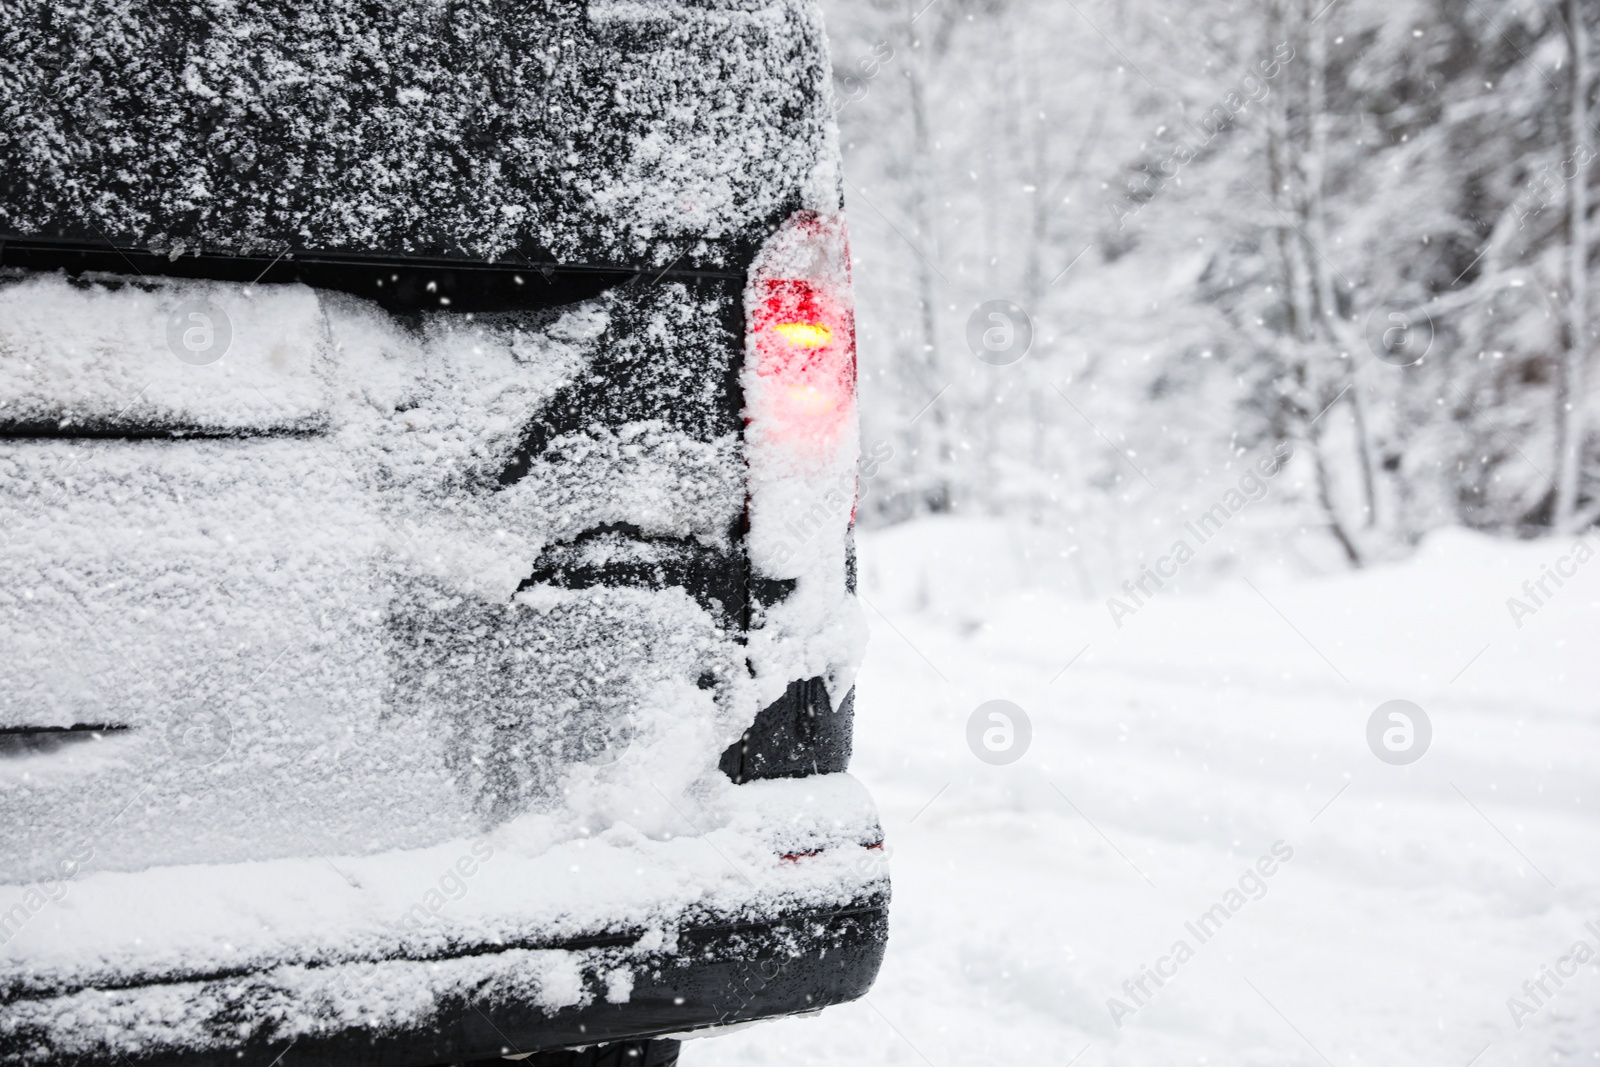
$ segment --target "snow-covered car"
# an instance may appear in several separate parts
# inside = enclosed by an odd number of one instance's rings
[[[854,678],[864,644],[851,543],[858,448],[852,296],[823,26],[812,0],[482,0],[414,5],[321,0],[183,4],[0,0],[0,941],[0,1064],[418,1065],[531,1055],[526,1063],[671,1063],[682,1034],[815,1009],[863,994],[886,943],[888,880],[873,802],[848,774]]]

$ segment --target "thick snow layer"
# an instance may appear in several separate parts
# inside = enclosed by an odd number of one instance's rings
[[[854,900],[874,872],[857,868],[860,847],[881,840],[871,799],[853,778],[841,774],[758,782],[712,790],[697,803],[698,827],[661,794],[599,831],[572,835],[550,814],[528,814],[485,833],[420,849],[355,856],[333,854],[231,864],[173,866],[136,872],[96,871],[73,878],[53,906],[23,926],[0,949],[1,985],[9,994],[69,989],[94,981],[116,983],[142,974],[203,975],[226,969],[362,959],[384,954],[437,955],[456,945],[555,941],[606,932],[638,933],[675,926],[694,915],[770,915],[778,905],[823,906]],[[825,853],[796,864],[780,856],[820,850]]]
[[[9,272],[0,294],[0,421],[13,426],[122,430],[155,424],[183,430],[254,432],[323,429],[329,415],[323,316],[311,289],[272,287],[246,298],[234,287],[188,284],[181,288],[197,314],[213,296],[227,306],[227,339],[217,336],[215,322],[198,327],[213,332],[194,338],[194,348],[227,345],[227,361],[203,365],[181,361],[168,346],[167,320],[175,303],[173,290],[163,284],[124,279],[73,287],[58,276]],[[179,331],[197,327],[183,321]]]
[[[284,966],[244,979],[183,982],[134,989],[86,990],[53,998],[16,1003],[0,1011],[0,1034],[10,1028],[44,1038],[68,1056],[114,1049],[121,1055],[157,1054],[258,1040],[264,1043],[291,1042],[305,1036],[331,1036],[353,1026],[374,1030],[414,1027],[434,1017],[440,999],[501,998],[550,1010],[592,1002],[593,996],[585,987],[585,972],[627,973],[626,967],[606,967],[618,953],[511,949],[491,955],[423,962],[398,960],[328,967]],[[21,1051],[7,1062],[48,1061],[41,1049]]]
[[[91,9],[63,0],[22,0],[8,5],[0,37],[0,102],[9,119],[0,130],[0,231],[125,241],[164,251],[282,252],[284,248],[458,254],[484,259],[543,255],[588,262],[716,261],[736,239],[757,240],[789,209],[836,210],[840,194],[821,18],[810,0],[679,0],[466,6],[361,3],[356,0],[189,5],[123,0]]]
[[[1600,746],[1600,556],[1580,563],[1569,538],[1510,544],[1451,529],[1430,537],[1407,562],[1317,579],[1292,578],[1263,558],[1247,584],[1166,588],[1117,629],[1105,604],[1075,600],[1070,571],[1041,569],[1050,532],[988,520],[920,521],[860,538],[861,578],[875,640],[859,679],[854,769],[881,804],[896,877],[887,960],[866,1001],[685,1046],[684,1065],[1055,1063],[1086,1067],[1191,1064],[1485,1065],[1591,1063],[1600,1046],[1600,955],[1576,965],[1575,943],[1600,951],[1600,869],[1595,802]],[[1395,697],[1419,703],[1434,725],[1432,749],[1408,768],[1381,763],[1366,746],[1365,726],[1376,706]],[[1032,747],[1012,766],[987,767],[966,746],[967,719],[982,701],[1012,699],[1032,718]],[[1281,840],[1294,856],[1204,945],[1185,930]],[[1139,1004],[1124,989],[1183,939],[1195,954]],[[1117,1027],[1107,1006],[1112,996],[1137,1009]]]
[[[724,551],[745,502],[738,436],[695,415],[720,403],[715,338],[692,330],[707,309],[678,284],[615,292],[550,316],[434,316],[406,326],[359,300],[290,286],[246,287],[168,280],[75,283],[50,275],[7,279],[0,296],[17,314],[0,316],[0,422],[178,434],[147,439],[11,438],[0,444],[0,726],[115,724],[132,728],[90,743],[0,760],[0,879],[18,883],[53,873],[78,847],[92,851],[94,870],[319,854],[366,854],[448,840],[524,811],[562,809],[566,833],[601,829],[664,792],[678,802],[695,783],[720,777],[715,761],[762,707],[725,620],[679,588],[519,588],[545,549],[602,527]],[[514,484],[498,478],[550,399],[637,350],[646,364],[667,364],[639,409],[561,430]],[[165,345],[168,309],[206,300],[233,322],[232,347],[210,366],[182,363]],[[651,816],[647,833],[683,830]]]

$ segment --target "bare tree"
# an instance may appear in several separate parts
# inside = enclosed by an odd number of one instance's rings
[[[1586,167],[1578,165],[1576,175],[1567,183],[1568,203],[1566,342],[1560,365],[1556,393],[1557,453],[1556,495],[1553,522],[1556,529],[1569,530],[1575,525],[1581,487],[1580,478],[1586,433],[1587,369],[1589,342],[1587,287],[1588,238],[1587,233],[1588,196]],[[1576,0],[1565,0],[1565,17],[1569,56],[1568,73],[1567,158],[1577,160],[1588,133],[1588,53],[1582,5]]]
[[[1329,530],[1352,566],[1361,566],[1364,557],[1339,508],[1326,438],[1325,408],[1353,390],[1334,391],[1322,366],[1338,363],[1330,341],[1338,316],[1335,288],[1325,257],[1326,233],[1322,178],[1325,167],[1325,103],[1323,89],[1325,51],[1313,44],[1301,123],[1294,123],[1287,88],[1269,97],[1267,165],[1290,353],[1290,373],[1298,389],[1285,395],[1291,416],[1308,442],[1313,462],[1317,498]],[[1268,7],[1266,48],[1270,51],[1279,40],[1322,41],[1320,28],[1303,26],[1304,13],[1292,2],[1286,9],[1275,2]],[[1373,509],[1370,473],[1364,480],[1369,518]],[[1361,457],[1365,460],[1364,420],[1358,419]],[[1337,377],[1348,377],[1348,368]]]
[[[925,31],[929,24],[918,25],[927,8],[918,0],[905,0],[903,7],[904,78],[911,133],[907,200],[919,244],[914,267],[921,347],[920,383],[930,399],[950,383],[942,380],[944,372],[937,318],[938,304],[933,257],[938,257],[939,239],[934,225],[937,175],[928,104],[928,64],[932,62],[935,43]],[[914,431],[914,451],[921,467],[919,480],[924,508],[935,513],[951,510],[952,492],[949,475],[954,461],[947,408],[935,402],[924,417],[927,421]]]

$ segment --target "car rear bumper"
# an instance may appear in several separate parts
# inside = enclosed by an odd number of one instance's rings
[[[552,832],[548,815],[527,815],[479,837],[420,850],[122,870],[91,870],[93,848],[83,850],[83,868],[57,879],[0,888],[0,901],[18,901],[0,916],[0,1065],[270,1065],[292,1048],[282,1067],[317,1063],[410,1067],[667,1034],[811,1010],[858,997],[875,977],[886,937],[887,855],[870,798],[849,774],[826,775],[722,784],[694,808],[694,834],[649,836],[620,823],[599,834]]]
[[[12,1001],[0,1026],[0,1062],[36,1065],[73,1063],[80,1067],[159,1063],[163,1067],[267,1067],[280,1061],[291,1067],[408,1067],[483,1059],[676,1033],[809,1011],[858,998],[871,986],[881,963],[887,936],[887,891],[833,909],[791,912],[766,921],[707,923],[678,930],[674,947],[639,954],[635,938],[592,939],[534,950],[507,946],[496,952],[437,960],[287,968],[207,979]],[[377,1018],[328,1027],[329,991],[352,998],[369,983],[374,966],[408,966],[423,968],[473,968],[483,975],[480,984],[441,995],[425,1011],[409,1005],[410,1025],[387,1027]],[[126,1032],[94,1039],[81,1025],[66,1043],[51,1024],[74,1019],[80,1024],[142,1014],[133,1001],[167,1001],[174,1014],[194,1016],[194,1006],[206,1006],[208,1042],[187,1047]],[[585,987],[588,1002],[550,1010],[517,996],[517,982],[502,980],[521,968],[540,968],[554,952],[582,958],[574,974]],[[607,986],[613,963],[626,957],[633,978],[625,1003],[611,1001],[618,991]],[[321,1016],[316,1032],[303,1032],[312,1015]]]

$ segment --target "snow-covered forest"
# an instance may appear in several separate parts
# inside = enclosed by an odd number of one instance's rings
[[[1600,502],[1600,420],[1594,411],[1591,179],[1600,125],[1591,109],[1600,8],[1566,0],[832,0],[827,7],[855,262],[862,376],[861,587],[873,636],[859,687],[855,773],[873,790],[894,855],[890,945],[879,982],[862,1002],[685,1048],[690,1064],[1319,1064],[1508,1064],[1590,1062],[1600,1044],[1593,808],[1598,571],[1587,569]],[[1295,849],[1292,865],[1190,972],[1138,986],[1239,873],[1276,845]],[[1009,766],[990,766],[965,729],[1000,698],[1031,719],[1031,746]],[[1432,716],[1434,740],[1410,766],[1391,765],[1369,729],[1396,698]],[[1536,984],[1552,959],[1576,975],[1560,989]]]
[[[1590,168],[1600,134],[1592,104],[1596,10],[1575,0],[1196,0],[855,0],[827,4],[860,309],[864,443],[887,442],[895,456],[863,486],[863,527],[939,512],[1028,519],[1052,547],[1040,558],[1082,595],[1103,598],[1260,457],[1288,447],[1296,457],[1210,565],[1233,568],[1246,553],[1269,553],[1292,569],[1323,571],[1403,556],[1429,531],[1450,525],[1521,538],[1589,525],[1600,511],[1600,451],[1586,366],[1594,345]],[[975,359],[967,330],[979,303],[1014,302],[1032,322],[1032,347],[1020,361],[998,366]]]

